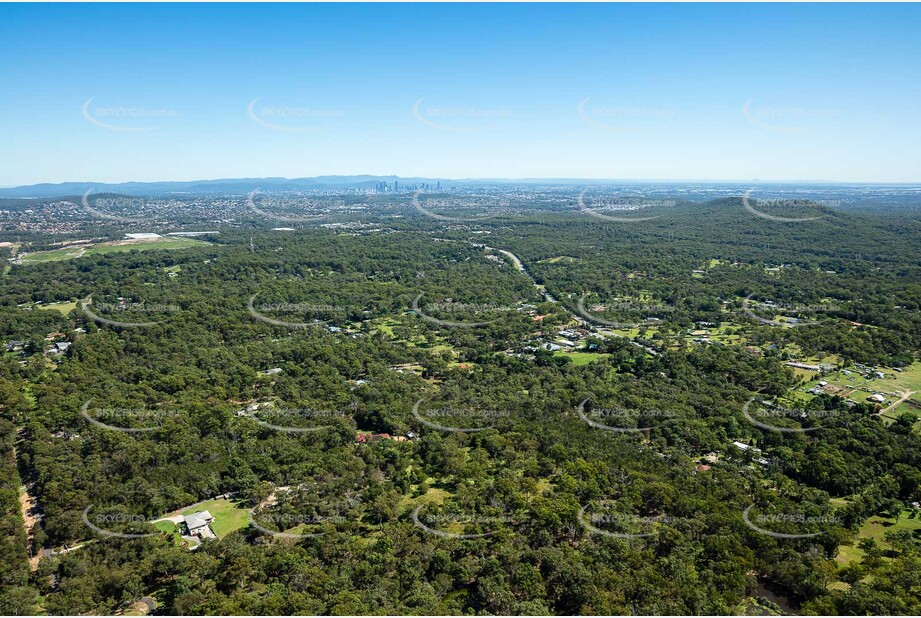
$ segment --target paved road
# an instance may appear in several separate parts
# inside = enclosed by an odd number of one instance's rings
[[[483,244],[473,243],[469,243],[473,246],[501,253],[510,259],[517,270],[529,278],[534,286],[544,297],[548,302],[560,305],[575,321],[584,326],[594,328],[593,324],[578,314],[572,311],[559,301],[543,286],[537,283],[533,276],[528,272],[521,259],[516,255],[510,251],[503,249],[496,248]],[[635,341],[630,340],[626,337],[609,331],[602,333],[597,329],[594,331],[603,335],[608,334],[615,337],[627,339],[633,345],[642,349],[653,356],[661,356],[659,352],[652,348]]]

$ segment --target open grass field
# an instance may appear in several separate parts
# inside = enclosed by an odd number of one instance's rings
[[[168,533],[178,533],[178,528],[173,522],[169,521],[158,521],[153,524],[156,529]]]
[[[569,358],[572,362],[574,366],[582,366],[587,365],[600,359],[610,355],[605,353],[581,352],[574,352],[556,351],[553,356]]]
[[[408,494],[403,496],[400,501],[398,507],[401,512],[408,513],[420,505],[439,505],[444,503],[452,494],[446,490],[436,487],[430,486],[426,493],[422,495],[414,497]],[[431,486],[435,479],[428,479]]]
[[[901,373],[887,368],[883,369],[887,374],[891,372],[894,379],[890,381],[896,389],[900,390],[921,391],[921,362],[916,362],[909,366],[904,368],[903,367]]]
[[[77,301],[68,301],[64,302],[51,303],[39,305],[35,305],[34,309],[45,310],[55,310],[66,316],[77,307]]]
[[[166,533],[172,536],[172,541],[173,545],[180,547],[188,543],[181,538],[181,531],[176,525],[169,521],[160,521],[154,523],[153,526],[158,530]]]
[[[921,419],[921,406],[906,401],[901,403],[894,408],[881,414],[884,419],[895,420],[903,414],[907,413],[913,415],[916,419],[916,423],[915,427],[917,428],[917,419]],[[918,401],[918,395],[913,398]]]
[[[632,339],[638,337],[642,329],[640,328],[621,328],[605,327],[605,330],[609,331],[620,337],[624,337]],[[645,327],[647,338],[651,338],[658,330],[658,328],[654,326]]]
[[[841,371],[827,372],[819,379],[828,383],[824,389],[828,393],[842,396],[856,402],[864,402],[872,392],[879,392],[884,394],[886,401],[882,406],[884,410],[902,398],[919,400],[921,390],[921,362],[915,362],[910,367],[902,368],[901,372],[889,367],[877,367],[886,376],[882,378],[875,377],[865,378],[853,367],[847,368],[849,375]],[[921,409],[906,400],[880,415],[888,422],[893,421],[898,415],[907,412],[921,418]],[[793,368],[795,374],[807,380],[801,388],[808,390],[816,386],[820,380],[813,379],[817,372]],[[812,364],[820,362],[833,363],[839,360],[834,355],[820,359],[809,358],[802,361]],[[797,391],[790,393],[790,397],[806,401],[812,397]]]
[[[892,550],[891,545],[885,541],[885,533],[906,530],[913,532],[921,529],[921,514],[916,514],[914,518],[910,517],[914,510],[906,508],[898,520],[877,516],[870,517],[861,527],[853,544],[839,546],[839,553],[837,559],[840,566],[844,566],[852,562],[861,560],[865,555],[863,551],[857,547],[859,540],[865,538],[872,538],[885,550]]]
[[[710,333],[709,338],[713,341],[720,342],[729,345],[743,345],[746,341],[743,335],[737,332],[740,330],[740,325],[725,321],[721,321],[718,326],[706,329]]]
[[[375,329],[390,337],[394,336],[393,328],[397,323],[393,318],[382,318],[381,319],[373,320],[372,323]]]
[[[246,527],[248,523],[248,509],[239,507],[235,501],[225,499],[209,500],[182,511],[181,514],[187,515],[204,510],[208,510],[214,518],[211,528],[219,539],[234,531]]]
[[[161,249],[182,249],[206,246],[211,243],[180,237],[163,237],[154,240],[132,241],[121,241],[76,247],[72,246],[60,249],[24,254],[22,258],[22,264],[32,264],[75,259],[86,256],[125,252]]]

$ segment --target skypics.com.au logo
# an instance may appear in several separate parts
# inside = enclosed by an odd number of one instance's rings
[[[315,538],[327,534],[337,525],[346,522],[347,518],[341,515],[308,514],[295,512],[274,512],[270,510],[254,508],[249,511],[248,518],[250,525],[264,534],[283,539],[301,540],[307,538]]]
[[[358,406],[354,403],[349,409],[312,408],[278,408],[273,405],[245,411],[241,415],[250,418],[258,424],[273,430],[288,433],[309,433],[332,428],[338,425],[334,422],[338,420],[353,421]]]
[[[322,199],[303,196],[290,196],[264,195],[257,200],[255,196],[261,192],[258,188],[247,194],[246,205],[249,210],[261,217],[272,221],[290,223],[314,223],[322,221],[328,221],[337,211],[344,207],[345,201],[336,199]],[[312,214],[294,216],[280,213],[288,213],[297,211],[312,213]]]
[[[743,417],[755,426],[765,430],[783,433],[806,433],[816,431],[823,428],[823,425],[794,427],[778,424],[793,422],[802,425],[809,424],[826,419],[841,417],[842,412],[835,410],[812,410],[792,409],[777,405],[764,402],[755,404],[756,398],[752,397],[742,407]]]
[[[82,511],[81,518],[83,524],[97,535],[104,537],[127,539],[138,539],[156,536],[161,533],[153,526],[158,522],[168,519],[155,514],[162,511],[154,505],[164,503],[159,492],[149,495],[136,490],[128,489],[111,496],[95,499]]]
[[[515,307],[506,306],[489,303],[468,303],[448,299],[427,303],[424,310],[420,302],[425,293],[420,293],[412,300],[412,309],[415,315],[426,321],[442,327],[455,328],[474,328],[487,326],[499,322],[507,314],[516,311]],[[442,319],[434,315],[468,318],[462,321]],[[491,319],[481,319],[494,316],[498,316]]]
[[[609,196],[590,198],[584,197],[589,189],[584,189],[577,197],[577,206],[581,213],[606,221],[621,223],[636,223],[654,220],[664,215],[659,214],[644,217],[630,216],[622,216],[608,213],[637,213],[652,208],[670,208],[676,206],[677,202],[673,200],[651,199],[634,196],[621,197],[617,196]]]
[[[509,417],[510,413],[506,411],[488,410],[475,407],[443,407],[427,408],[423,411],[419,411],[424,399],[420,399],[415,402],[412,411],[413,417],[424,426],[441,431],[461,433],[474,433],[484,431],[493,427],[493,422],[498,419]]]
[[[617,539],[636,539],[650,537],[658,533],[662,526],[673,526],[685,521],[684,518],[676,517],[664,514],[642,515],[622,511],[622,507],[612,500],[600,500],[581,507],[577,515],[578,521],[581,526],[591,533]]]
[[[149,317],[155,315],[175,313],[182,309],[176,305],[139,302],[130,302],[126,299],[119,297],[117,303],[110,303],[104,302],[94,303],[91,296],[79,302],[82,312],[96,323],[119,328],[137,328],[150,327],[159,324],[162,320],[150,321],[138,321],[116,320],[103,316],[126,315]],[[89,309],[91,304],[96,311]]]
[[[114,214],[112,212],[125,211],[145,212],[155,207],[163,207],[165,203],[158,200],[151,200],[139,197],[119,196],[99,196],[91,199],[90,195],[95,188],[91,188],[82,195],[81,203],[84,209],[93,216],[100,219],[130,223],[150,223],[154,219],[148,218],[131,217]]]
[[[674,312],[676,308],[666,305],[654,304],[637,301],[619,300],[601,304],[597,303],[591,306],[592,313],[585,306],[586,298],[590,295],[586,293],[577,300],[576,307],[577,312],[585,319],[595,323],[618,329],[630,329],[656,325],[663,318],[657,317]],[[648,316],[639,322],[623,322],[610,320],[597,316],[601,312],[641,313]]]
[[[830,108],[816,108],[799,106],[795,107],[786,106],[768,107],[755,105],[756,98],[750,98],[741,107],[742,115],[748,123],[761,129],[781,133],[798,133],[802,132],[826,119],[842,117],[841,110]]]
[[[821,323],[815,320],[808,320],[797,317],[787,317],[782,314],[791,313],[799,315],[804,315],[820,313],[827,313],[840,308],[831,302],[811,305],[801,304],[779,303],[768,300],[760,300],[754,299],[754,291],[742,300],[742,311],[749,317],[764,325],[789,328],[809,326]],[[756,309],[763,313],[770,312],[781,315],[784,319],[778,319],[774,317],[767,318],[754,312]]]
[[[165,420],[179,417],[180,413],[176,410],[148,408],[100,407],[90,408],[93,399],[89,399],[83,405],[80,412],[84,419],[96,426],[104,429],[126,433],[142,433],[154,431],[160,428]]]
[[[179,111],[174,109],[160,109],[140,107],[112,106],[92,106],[95,96],[84,102],[81,112],[85,120],[97,127],[110,131],[130,133],[137,133],[153,131],[162,127],[166,121],[179,117]]]
[[[462,198],[452,197],[426,199],[424,206],[420,201],[421,191],[416,191],[412,197],[412,205],[414,209],[428,217],[441,221],[452,223],[479,222],[510,213],[510,201],[506,199],[486,197],[466,197]],[[469,216],[460,214],[470,211],[476,213]],[[459,214],[441,214],[452,212]]]
[[[751,197],[752,190],[748,190],[742,197],[742,203],[745,210],[757,217],[774,222],[787,223],[797,223],[814,221],[824,218],[824,214],[808,217],[790,217],[770,214],[764,210],[769,209],[780,212],[792,210],[815,209],[822,207],[833,208],[841,205],[841,201],[829,200],[807,200],[799,198],[776,198],[759,200]]]
[[[326,109],[281,105],[283,106],[256,106],[261,97],[257,97],[248,104],[246,109],[248,118],[261,127],[275,131],[290,133],[300,133],[316,131],[320,127],[331,120],[345,117],[345,111],[337,109]]]
[[[646,431],[654,428],[657,423],[677,417],[674,412],[656,409],[630,409],[618,407],[610,408],[593,408],[587,412],[585,408],[590,399],[586,398],[581,401],[577,407],[577,414],[582,421],[594,428],[612,432],[620,432],[625,433]]]
[[[424,505],[419,505],[411,514],[414,525],[427,534],[447,538],[466,540],[477,539],[492,536],[497,532],[494,528],[512,523],[512,518],[507,514],[494,515],[462,513],[453,512],[423,513]],[[471,533],[466,531],[472,529],[486,531]]]
[[[586,97],[577,106],[577,113],[582,122],[595,129],[613,133],[637,133],[648,130],[657,124],[661,124],[664,120],[673,118],[676,114],[671,110],[629,106],[609,106],[589,105],[591,97]]]
[[[775,513],[767,513],[752,504],[743,511],[742,518],[745,525],[757,533],[779,539],[802,539],[813,538],[829,532],[833,526],[843,526],[843,520],[833,515],[816,515],[798,511]]]
[[[493,127],[497,121],[507,120],[511,114],[506,110],[451,106],[439,107],[423,106],[424,97],[416,100],[411,109],[412,115],[418,122],[424,125],[444,132],[461,133],[467,133],[483,131]]]
[[[275,326],[298,329],[313,327],[324,326],[329,319],[342,318],[348,314],[348,307],[327,303],[320,303],[301,301],[292,302],[288,301],[256,303],[256,299],[259,295],[258,291],[248,299],[247,309],[251,316],[257,320]],[[280,319],[280,316],[312,317],[310,321],[297,320],[297,321]]]

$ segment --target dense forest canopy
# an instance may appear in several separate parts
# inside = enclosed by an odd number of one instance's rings
[[[782,611],[762,591],[779,595],[792,611],[821,614],[918,614],[921,608],[919,564],[918,503],[921,499],[921,451],[912,395],[889,417],[859,389],[820,390],[814,380],[878,371],[890,380],[915,374],[921,342],[921,228],[912,217],[797,203],[772,215],[815,220],[790,224],[750,215],[739,198],[652,204],[641,221],[613,221],[579,212],[572,195],[543,206],[497,198],[497,206],[457,208],[438,218],[410,206],[410,196],[342,201],[369,207],[357,227],[345,215],[281,230],[252,214],[191,246],[167,250],[87,251],[69,259],[28,261],[63,239],[34,231],[8,249],[0,303],[0,473],[3,477],[0,610],[14,614],[112,613],[149,598],[165,614],[721,614]],[[212,509],[214,537],[200,539],[169,519],[202,502]],[[862,532],[873,517],[903,522],[875,540]],[[117,225],[105,223],[93,230],[103,239],[118,239]]]

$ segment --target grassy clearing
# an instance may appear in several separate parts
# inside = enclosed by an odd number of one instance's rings
[[[87,256],[159,249],[182,249],[206,246],[212,243],[180,237],[164,237],[153,240],[135,241],[116,241],[92,245],[65,248],[26,254],[22,256],[22,264],[32,264],[75,259]]]
[[[225,499],[210,500],[181,511],[181,515],[190,515],[201,510],[208,510],[214,518],[211,527],[217,537],[222,538],[232,532],[248,526],[248,509],[241,508],[233,501]]]
[[[397,324],[396,320],[389,318],[381,318],[371,322],[376,330],[381,332],[389,337],[394,337],[393,327]]]
[[[399,508],[401,512],[408,512],[421,505],[439,505],[444,503],[452,494],[446,490],[435,487],[429,487],[428,492],[420,496],[414,497],[408,494],[402,497],[399,504]],[[429,483],[433,482],[433,479],[429,479]]]
[[[604,357],[610,356],[610,354],[604,353],[582,352],[572,352],[556,351],[553,356],[570,358],[574,366],[584,366],[596,361]]]
[[[51,303],[39,305],[35,305],[34,308],[40,310],[55,310],[66,316],[72,311],[77,308],[77,301],[67,301],[65,302]]]
[[[912,415],[917,419],[921,418],[921,406],[918,406],[906,400],[888,412],[881,414],[882,417],[893,420],[893,421],[903,414],[907,413]]]
[[[829,372],[821,375],[819,379],[813,379],[817,372],[793,368],[794,373],[806,380],[801,388],[808,390],[818,385],[819,380],[829,383],[822,389],[827,393],[846,397],[855,402],[864,402],[872,392],[882,392],[887,400],[881,405],[884,409],[901,398],[903,393],[918,393],[921,389],[921,362],[917,362],[899,372],[890,367],[881,367],[877,368],[887,376],[882,378],[874,377],[866,378],[859,374],[854,367],[848,367],[849,375],[839,371]],[[881,416],[888,422],[893,421],[899,414],[907,412],[921,418],[921,409],[905,401]],[[837,357],[831,356],[821,360],[829,363],[837,361]],[[808,363],[817,365],[816,359],[803,359]],[[920,397],[916,394],[909,397],[916,400]]]
[[[885,541],[885,533],[903,530],[913,532],[921,529],[921,516],[911,509],[905,509],[897,520],[879,516],[870,517],[860,528],[857,536],[852,544],[839,546],[839,553],[837,559],[839,566],[843,566],[862,559],[866,554],[856,546],[861,539],[868,538],[874,539],[883,550],[892,550],[892,546]],[[914,518],[910,518],[912,512],[916,513]]]
[[[890,383],[898,390],[921,391],[921,362],[916,362],[908,367],[902,368],[902,372],[897,372],[884,367],[883,371],[887,373],[892,373],[894,376]]]
[[[172,534],[173,533],[178,533],[178,528],[173,522],[169,521],[158,521],[153,524],[156,529],[160,531]]]
[[[167,534],[171,535],[173,545],[180,547],[187,543],[181,537],[181,531],[172,521],[159,521],[152,524],[156,529]]]
[[[565,256],[557,256],[544,260],[543,260],[538,263],[548,263],[552,264],[561,263],[570,264],[579,260],[573,257],[563,255]]]

